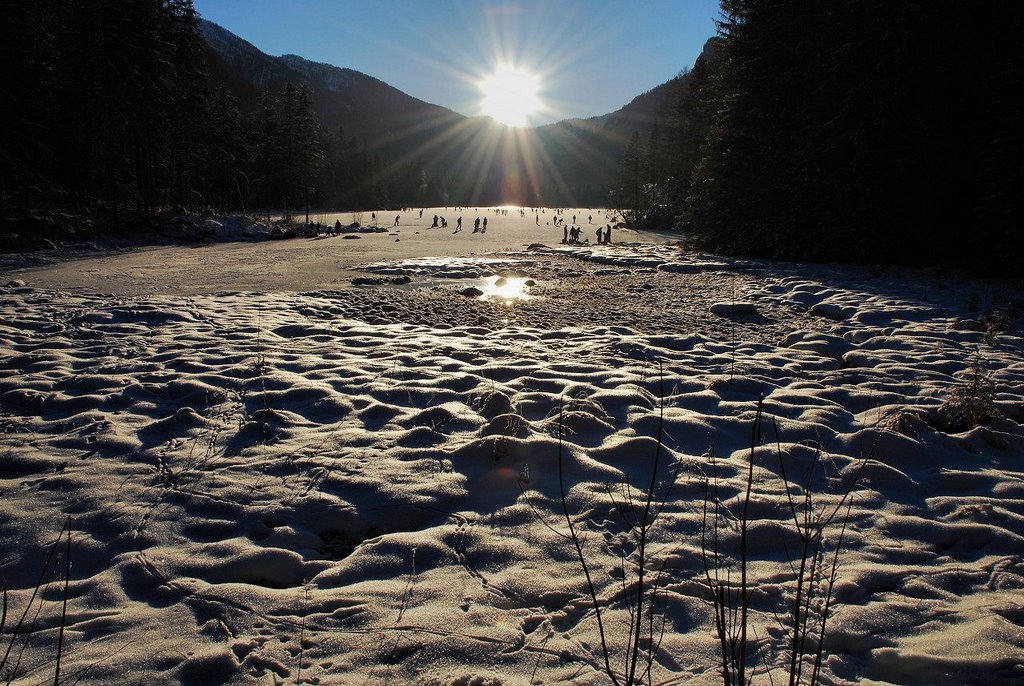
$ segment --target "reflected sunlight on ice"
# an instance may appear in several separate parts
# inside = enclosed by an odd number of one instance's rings
[[[525,277],[510,277],[499,276],[486,279],[480,287],[483,292],[481,299],[489,299],[507,301],[518,301],[527,300],[533,297],[529,291],[534,282],[530,279]]]

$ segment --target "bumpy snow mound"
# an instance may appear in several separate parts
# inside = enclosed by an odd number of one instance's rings
[[[530,684],[532,680],[602,684],[596,624],[573,551],[536,517],[558,528],[559,438],[571,509],[579,513],[610,633],[617,642],[628,626],[620,594],[617,506],[605,486],[646,487],[663,405],[664,458],[681,466],[681,477],[653,538],[668,568],[669,627],[654,665],[656,682],[715,683],[713,638],[698,552],[705,457],[713,441],[723,498],[739,493],[756,401],[777,421],[782,451],[799,460],[820,440],[831,480],[840,480],[869,455],[853,509],[837,594],[827,670],[841,683],[865,678],[880,683],[1011,683],[1022,675],[1024,582],[1023,340],[1013,329],[985,343],[985,333],[951,327],[966,311],[866,281],[857,288],[790,276],[765,276],[739,294],[762,312],[808,312],[801,325],[771,340],[694,333],[643,333],[625,326],[561,328],[412,324],[393,317],[377,324],[379,302],[351,308],[344,292],[132,298],[76,295],[25,288],[2,293],[0,305],[0,574],[10,589],[11,616],[18,616],[32,596],[48,548],[69,513],[74,533],[63,670],[90,685],[130,678],[141,683],[254,683],[301,678],[312,683]],[[758,454],[756,520],[751,548],[765,593],[783,597],[787,509],[769,434]],[[959,434],[935,431],[930,423],[949,389],[960,381],[981,345],[999,419]],[[49,586],[18,685],[42,682],[58,638],[61,588]],[[844,309],[842,321],[808,313],[824,301]],[[758,604],[758,635],[775,618]],[[646,269],[657,260],[649,256],[627,265]],[[673,267],[664,278],[689,276]]]

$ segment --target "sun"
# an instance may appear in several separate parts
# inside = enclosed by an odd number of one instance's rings
[[[499,66],[493,74],[480,81],[480,88],[484,96],[482,111],[486,115],[505,125],[518,127],[527,126],[529,116],[541,109],[541,103],[538,93],[540,85],[538,77],[526,71],[510,66]]]

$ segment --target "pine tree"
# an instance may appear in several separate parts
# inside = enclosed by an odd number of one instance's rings
[[[244,212],[250,200],[249,175],[249,153],[243,124],[237,101],[226,88],[222,87],[208,99],[204,143],[205,154],[202,175],[207,196],[214,201],[223,211],[236,206]]]
[[[295,176],[297,197],[301,198],[306,208],[306,221],[309,222],[308,209],[316,191],[316,184],[324,160],[321,146],[320,127],[313,110],[312,94],[308,86],[304,84],[297,91],[294,106],[292,141],[295,154]]]
[[[640,222],[644,212],[643,192],[644,180],[644,156],[638,131],[634,131],[624,153],[620,168],[619,201],[620,211],[626,223],[634,225]]]

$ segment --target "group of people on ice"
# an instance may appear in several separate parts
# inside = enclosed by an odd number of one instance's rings
[[[481,218],[477,217],[474,221],[474,228],[472,233],[486,233],[488,220],[485,215],[481,223]],[[457,220],[456,230],[452,233],[454,234],[462,231],[462,217],[460,216]]]
[[[563,236],[562,244],[590,244],[590,238],[581,239],[583,230],[581,226],[572,226],[562,222]],[[609,223],[605,227],[597,226],[595,233],[596,239],[594,244],[611,244],[611,234],[612,228]]]
[[[473,233],[486,233],[488,220],[486,216],[481,220],[480,216],[475,219]],[[427,228],[447,228],[448,223],[445,217],[440,215],[433,215],[431,225]],[[456,226],[453,234],[463,231],[463,217],[459,216],[456,221]],[[400,218],[396,215],[395,226],[398,226]],[[422,218],[422,210],[420,214]]]
[[[571,224],[558,216],[562,213],[562,209],[555,209],[553,223],[563,228],[562,244],[595,244],[599,245],[611,244],[612,225],[596,226],[594,243],[589,237],[583,238],[584,228],[576,225],[577,216],[573,215]],[[488,227],[488,216],[474,218],[472,234],[485,234]],[[448,222],[444,216],[434,214],[429,228],[448,228]],[[326,228],[326,234],[331,235],[341,233],[343,228],[340,221],[336,221],[332,231],[329,224]],[[463,231],[463,216],[457,218],[453,234]],[[510,212],[504,208],[496,208],[492,210],[499,216],[507,216]],[[401,226],[401,214],[395,214],[393,227]],[[315,225],[311,222],[310,227],[316,229],[316,234],[320,234],[321,226],[318,221]],[[375,211],[371,215],[371,225],[377,226],[377,215]],[[526,210],[520,207],[519,212],[521,217],[526,217]],[[418,210],[419,219],[423,219],[423,209]],[[538,212],[535,221],[540,226],[540,216]],[[587,217],[589,223],[593,223],[593,215]],[[416,213],[407,207],[402,209]],[[544,208],[539,208],[542,214]],[[546,222],[547,226],[553,222]]]

